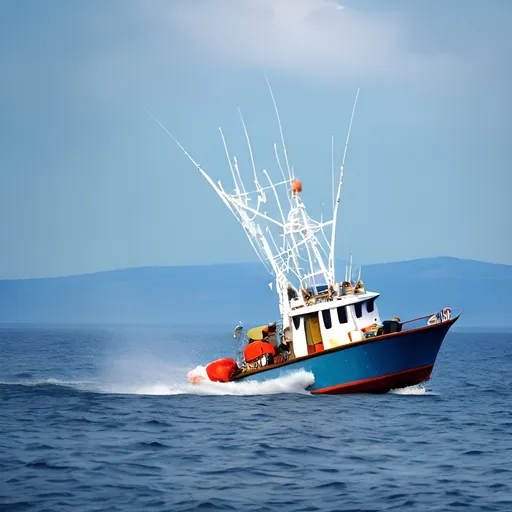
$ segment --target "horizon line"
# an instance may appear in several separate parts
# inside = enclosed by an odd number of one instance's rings
[[[261,265],[260,261],[240,261],[238,262],[221,262],[198,264],[157,265],[145,265],[139,266],[110,268],[86,272],[67,274],[42,276],[24,277],[0,278],[0,282],[11,281],[45,280],[50,279],[62,279],[74,277],[84,277],[93,275],[127,271],[141,269],[159,268],[163,269],[168,268],[188,268],[211,267],[230,266],[253,265]],[[367,267],[381,265],[388,265],[402,263],[408,263],[420,261],[445,259],[443,260],[453,260],[502,266],[508,267],[512,267],[510,264],[491,262],[469,258],[463,258],[444,255],[446,256],[437,256],[418,258],[414,258],[406,260],[398,260],[364,264],[360,264],[361,267]],[[342,262],[347,261],[342,259],[337,259],[336,262]]]

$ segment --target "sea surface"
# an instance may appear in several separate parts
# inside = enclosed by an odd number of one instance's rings
[[[430,383],[382,395],[313,396],[304,391],[313,377],[306,372],[264,384],[188,384],[187,372],[216,358],[234,355],[236,347],[230,327],[2,327],[0,331],[0,510],[12,511],[260,511],[428,510],[512,511],[512,333],[450,331],[441,350]]]

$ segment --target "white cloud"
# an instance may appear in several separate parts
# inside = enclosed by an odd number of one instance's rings
[[[435,52],[423,51],[411,42],[411,35],[417,31],[417,25],[407,13],[386,10],[368,11],[341,5],[334,0],[155,0],[150,2],[127,0],[122,11],[112,8],[92,9],[86,28],[87,52],[69,64],[75,81],[67,90],[76,90],[85,97],[103,97],[121,102],[136,96],[155,97],[164,90],[175,89],[192,75],[206,77],[210,73],[229,71],[243,72],[244,68],[296,72],[316,82],[325,79],[338,83],[350,81],[350,86],[387,81],[395,85],[421,84],[430,88],[442,89],[448,83],[451,90],[460,84],[475,67],[460,55],[442,49]],[[428,30],[428,43],[436,35]]]
[[[406,28],[403,19],[396,15],[372,14],[344,7],[333,0],[193,0],[161,5],[168,10],[166,14],[175,28],[202,52],[213,58],[232,64],[294,70],[317,73],[329,76],[411,76],[423,78],[434,73],[446,72],[453,69],[456,64],[454,57],[440,54],[427,56],[414,53],[407,48]]]

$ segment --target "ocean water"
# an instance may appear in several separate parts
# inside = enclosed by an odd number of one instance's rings
[[[382,395],[313,396],[304,391],[313,376],[303,373],[264,384],[188,384],[186,372],[215,358],[232,355],[236,349],[230,328],[125,327],[121,328],[1,328],[0,339],[0,511],[191,511],[242,510],[246,511],[439,510],[512,511],[512,333],[450,332],[442,348],[430,383]]]

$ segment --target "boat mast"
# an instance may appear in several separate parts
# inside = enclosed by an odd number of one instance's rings
[[[346,158],[354,116],[360,89],[358,88],[354,102],[348,130],[340,173],[340,177],[333,214],[333,222],[331,236],[329,260],[329,270],[331,278],[331,282],[335,283],[334,255],[335,250],[336,230],[337,220],[342,186],[344,173],[344,170]]]

